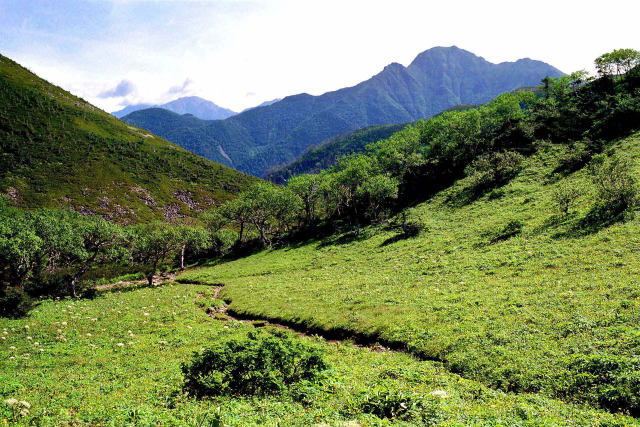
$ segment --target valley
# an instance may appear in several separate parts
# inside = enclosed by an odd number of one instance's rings
[[[640,426],[640,51],[622,48],[595,56],[593,70],[566,74],[544,62],[527,58],[495,63],[455,46],[428,48],[406,66],[394,62],[362,83],[316,96],[305,93],[273,99],[282,87],[294,87],[301,68],[287,69],[281,82],[267,68],[287,59],[274,55],[272,33],[283,34],[279,44],[292,38],[288,25],[243,34],[265,52],[257,52],[261,73],[250,72],[257,51],[221,48],[236,30],[235,20],[255,25],[269,7],[202,2],[120,3],[82,4],[96,22],[143,11],[137,35],[152,34],[151,23],[162,17],[161,45],[183,47],[156,51],[134,45],[121,57],[73,45],[91,38],[62,38],[88,63],[98,53],[120,67],[118,73],[79,72],[67,91],[0,54],[0,425],[323,426],[386,426],[394,425]],[[195,30],[177,32],[184,20],[202,15],[206,28],[201,39],[190,39]],[[64,78],[61,69],[22,56],[54,81]],[[103,25],[102,49],[111,52],[105,40],[124,27]],[[234,111],[191,94],[203,87],[209,99],[220,99]],[[323,72],[346,72],[336,55]],[[228,70],[243,80],[242,93],[230,96],[238,87]],[[313,53],[321,56],[330,43],[322,38]],[[108,112],[74,94],[85,92]],[[309,33],[294,27],[305,49]],[[222,26],[214,18],[230,14],[235,18]],[[153,72],[140,65],[154,57]],[[51,55],[71,61],[63,51]],[[249,9],[257,18],[244,22]]]

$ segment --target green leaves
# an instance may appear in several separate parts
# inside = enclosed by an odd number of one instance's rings
[[[640,52],[633,49],[617,49],[615,50],[604,54],[600,56],[594,61],[597,70],[599,74],[604,76],[613,74],[620,75],[628,72],[640,63]]]
[[[274,330],[270,332],[254,331],[249,332],[246,338],[233,339],[214,345],[200,353],[196,353],[189,363],[183,364],[182,369],[185,379],[184,389],[198,397],[223,395],[227,394],[258,395],[277,393],[287,390],[291,386],[302,381],[312,382],[318,379],[329,367],[322,352],[315,346],[281,331]]]

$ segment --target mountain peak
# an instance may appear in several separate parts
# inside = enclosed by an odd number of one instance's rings
[[[192,123],[193,119],[182,117],[183,124],[179,127],[167,130],[165,124],[151,118],[137,117],[124,120],[141,127],[147,128],[214,160],[231,165],[217,147],[222,147],[225,154],[232,159],[234,168],[259,176],[275,165],[288,163],[310,146],[337,135],[370,125],[405,123],[430,117],[450,107],[462,104],[483,104],[503,93],[522,87],[536,85],[547,75],[554,77],[563,74],[546,63],[525,60],[515,63],[495,64],[456,46],[440,47],[423,51],[407,68],[397,63],[390,64],[371,78],[356,85],[315,96],[305,93],[289,96],[272,105],[243,112],[229,119],[208,123]]]
[[[133,112],[149,108],[161,108],[181,115],[189,113],[198,118],[205,120],[212,120],[225,119],[238,113],[231,110],[221,107],[210,101],[197,96],[186,96],[174,100],[161,105],[142,104],[130,105],[121,110],[111,113],[116,117],[121,118]]]

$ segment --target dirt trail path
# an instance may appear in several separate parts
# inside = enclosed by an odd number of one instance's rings
[[[250,316],[237,313],[229,309],[229,305],[225,303],[224,305],[216,308],[209,307],[205,309],[206,314],[215,319],[222,321],[235,321],[245,323],[249,323],[257,327],[265,327],[269,326],[274,327],[292,332],[297,335],[306,337],[319,336],[325,339],[328,344],[335,344],[347,341],[351,341],[357,346],[380,352],[391,350],[377,342],[373,342],[353,334],[349,334],[338,337],[329,332],[318,330],[311,330],[301,325],[280,323],[272,319],[264,318],[257,316]],[[219,296],[224,286],[214,286],[213,299],[220,299]],[[196,304],[199,297],[205,296],[201,293],[195,300]]]
[[[218,307],[206,307],[202,310],[211,318],[224,322],[233,321],[251,324],[256,327],[274,327],[292,332],[300,336],[309,337],[318,336],[324,338],[327,343],[334,344],[346,341],[351,341],[357,346],[380,352],[403,349],[393,343],[385,345],[380,343],[377,338],[358,334],[345,330],[336,330],[328,331],[317,328],[310,328],[300,324],[292,323],[286,323],[276,319],[272,319],[235,312],[229,308],[229,304],[225,304]],[[137,286],[143,287],[147,286],[147,279],[142,280],[122,281],[93,287],[98,291],[105,291],[121,289]],[[153,286],[159,286],[172,281],[182,272],[174,272],[154,276]],[[210,285],[213,289],[213,298],[218,300],[224,285]],[[196,296],[193,303],[197,304],[199,299],[205,297],[204,292]],[[180,283],[186,286],[194,285],[198,283]]]

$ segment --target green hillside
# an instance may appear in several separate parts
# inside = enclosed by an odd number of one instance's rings
[[[296,177],[282,191],[300,196],[298,207],[301,239],[284,249],[263,251],[250,257],[186,273],[178,281],[225,285],[221,296],[230,302],[229,312],[244,318],[266,319],[335,338],[354,337],[364,342],[380,342],[427,360],[441,362],[449,371],[501,391],[536,394],[640,417],[640,292],[638,286],[638,212],[640,208],[640,98],[640,52],[623,73],[604,72],[597,80],[581,72],[550,81],[540,94],[524,91],[503,95],[482,107],[449,113],[411,125],[363,153],[342,158],[327,172]],[[322,239],[312,233],[323,225],[343,233]],[[259,223],[263,245],[277,240],[277,233],[265,240]],[[251,211],[251,199],[241,196]]]
[[[393,124],[391,125],[375,125],[336,136],[306,149],[295,161],[267,173],[266,178],[273,182],[282,184],[290,177],[302,174],[317,173],[330,167],[341,157],[353,153],[364,152],[367,145],[387,138],[404,128],[407,124]],[[452,111],[465,111],[477,106],[468,104],[462,104],[448,108],[439,115]]]
[[[67,206],[84,214],[94,213],[125,223],[190,216],[207,206],[225,201],[254,182],[253,178],[195,155],[148,132],[126,124],[67,92],[46,82],[4,56],[0,56],[0,192],[7,194],[16,205],[27,208]]]
[[[303,152],[300,157],[293,162],[281,168],[277,168],[271,172],[267,172],[266,178],[273,182],[280,183],[284,183],[289,177],[305,173],[317,173],[332,166],[339,157],[352,153],[362,152],[368,144],[387,138],[402,129],[406,124],[394,124],[390,125],[376,125],[339,135],[322,142],[316,146],[312,146]]]
[[[193,117],[172,115],[168,112],[161,115],[154,109],[137,111],[124,117],[124,121],[149,130],[175,143],[210,159],[257,176],[263,176],[270,168],[293,161],[308,147],[340,134],[373,125],[406,123],[432,116],[450,107],[461,104],[483,104],[506,92],[525,86],[536,85],[546,76],[554,77],[561,76],[562,72],[546,63],[529,59],[493,64],[467,51],[454,46],[433,48],[419,54],[408,67],[395,63],[387,66],[379,73],[358,85],[314,96],[305,93],[289,96],[269,106],[254,108],[224,120],[194,122]],[[165,124],[166,120],[173,121],[169,129]]]
[[[262,252],[247,258],[184,274],[179,280],[224,284],[224,298],[230,300],[233,312],[260,318],[267,318],[337,334],[349,331],[390,342],[420,357],[443,362],[448,369],[493,388],[518,392],[537,393],[570,401],[587,401],[598,406],[600,392],[638,397],[638,358],[640,351],[640,290],[637,278],[640,261],[638,250],[640,227],[636,219],[591,232],[581,232],[576,229],[595,201],[588,190],[573,203],[568,218],[559,217],[551,196],[566,183],[589,190],[591,185],[585,169],[559,179],[553,172],[566,146],[550,145],[531,158],[512,183],[471,203],[459,205],[460,196],[469,185],[468,177],[409,212],[410,219],[427,227],[425,232],[413,239],[398,239],[398,230],[378,225],[366,230],[360,239],[334,237],[290,248]],[[633,162],[634,174],[640,178],[640,134],[620,141],[611,150]],[[522,231],[511,238],[495,239],[512,220],[522,223]],[[639,401],[626,402],[638,410]]]

